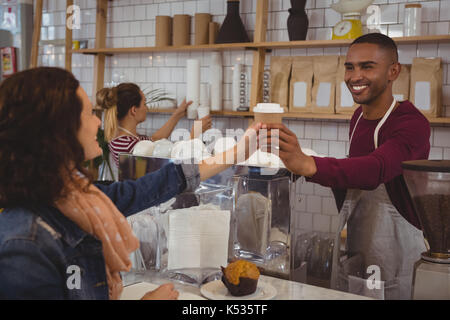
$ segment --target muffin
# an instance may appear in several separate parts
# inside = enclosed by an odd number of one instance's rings
[[[233,296],[242,296],[251,294],[256,291],[258,281],[260,273],[256,265],[250,262],[243,260],[238,260],[231,263],[225,268],[221,266],[223,274],[222,277],[222,281],[229,291]]]

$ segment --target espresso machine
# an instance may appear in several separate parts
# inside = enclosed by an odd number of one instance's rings
[[[417,214],[421,223],[425,238],[429,245],[429,250],[421,254],[421,259],[417,261],[414,267],[412,299],[450,299],[450,160],[418,160],[402,162],[403,175]]]

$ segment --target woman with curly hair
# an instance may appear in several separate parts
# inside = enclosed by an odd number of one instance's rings
[[[168,200],[179,193],[196,188],[200,180],[207,179],[228,167],[232,164],[221,164],[218,158],[196,165],[170,163],[159,170],[132,181],[116,182],[109,185],[95,185],[83,163],[100,155],[102,151],[95,139],[101,122],[92,111],[92,103],[71,72],[58,68],[42,67],[20,72],[4,80],[0,86],[0,207],[5,209],[0,215],[0,299],[119,299],[122,290],[121,271],[129,271],[131,267],[129,255],[140,246],[125,217]],[[175,299],[179,293],[173,289],[173,284],[166,284],[144,295],[144,299]],[[241,141],[241,149],[235,147],[218,156],[237,160],[238,150],[248,156],[248,134]],[[71,275],[78,270],[80,276],[79,281],[71,282]],[[259,124],[252,128],[259,129]]]

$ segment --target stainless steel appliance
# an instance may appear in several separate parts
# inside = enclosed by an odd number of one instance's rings
[[[421,160],[417,161],[408,161],[402,163],[404,178],[423,229],[424,235],[429,245],[429,250],[423,253],[421,258],[415,265],[413,280],[413,299],[450,299],[450,160],[442,160],[438,161],[428,160]]]
[[[262,175],[259,167],[248,167],[248,173],[236,175],[232,178],[232,182],[235,195],[235,211],[234,257],[249,260],[259,266],[262,273],[281,278],[290,279],[291,263],[290,209],[290,189],[291,183],[290,178],[282,173],[273,175]]]

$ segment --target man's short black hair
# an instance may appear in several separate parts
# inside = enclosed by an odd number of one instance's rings
[[[391,52],[394,59],[394,63],[398,61],[398,52],[396,43],[390,37],[380,33],[370,33],[361,36],[354,40],[350,46],[361,43],[369,43],[378,45],[381,48],[387,50]]]

